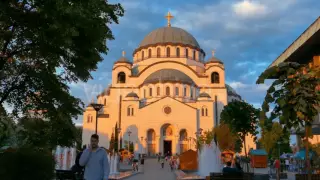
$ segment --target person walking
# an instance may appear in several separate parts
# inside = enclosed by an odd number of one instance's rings
[[[274,166],[276,170],[276,179],[279,180],[280,180],[280,169],[281,163],[280,165],[280,160],[276,159],[274,162]]]
[[[108,180],[110,169],[106,151],[98,146],[99,142],[99,137],[96,133],[91,136],[90,143],[91,143],[87,149],[83,152],[80,158],[79,163],[81,166],[85,166],[84,179],[87,180]]]
[[[161,167],[163,170],[164,166],[164,158],[161,158],[161,162],[160,160],[161,164]]]

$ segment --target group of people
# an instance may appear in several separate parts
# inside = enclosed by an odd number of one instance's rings
[[[165,162],[168,162],[169,165],[171,170],[172,171],[178,168],[178,162],[176,158],[173,157],[175,156],[171,156],[171,155],[169,152],[163,156],[162,157],[161,153],[157,154],[157,158],[159,163],[161,164],[161,167],[163,170]]]

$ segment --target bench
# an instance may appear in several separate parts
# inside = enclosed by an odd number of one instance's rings
[[[210,180],[253,180],[254,176],[254,174],[252,173],[210,173]]]
[[[83,180],[83,174],[76,174],[71,170],[56,170],[56,180]]]

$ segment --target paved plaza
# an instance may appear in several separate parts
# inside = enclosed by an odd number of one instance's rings
[[[144,173],[141,173],[128,178],[128,180],[164,180],[173,180],[175,179],[175,175],[174,172],[171,172],[169,164],[166,161],[163,170],[157,160],[158,159],[146,159],[145,162],[144,169]]]

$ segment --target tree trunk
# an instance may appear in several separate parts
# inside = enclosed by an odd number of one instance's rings
[[[242,139],[244,146],[245,155],[246,159],[248,158],[247,154],[246,143],[246,136],[242,137]],[[246,161],[247,172],[249,172],[249,165]],[[249,161],[249,163],[250,163],[250,162]]]
[[[306,153],[306,164],[307,174],[308,180],[311,180],[310,162],[309,153],[309,140],[308,142],[309,136],[309,130],[310,126],[308,124],[305,128],[305,139],[306,137],[305,141],[306,145],[305,143]]]

